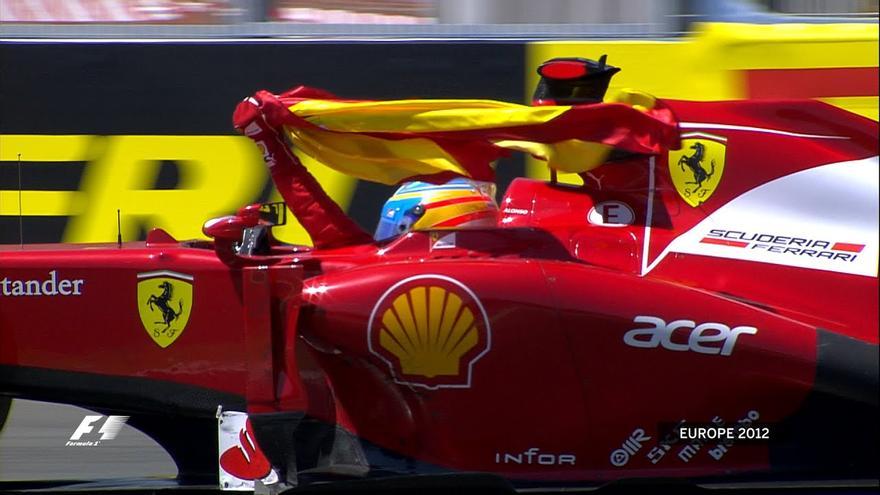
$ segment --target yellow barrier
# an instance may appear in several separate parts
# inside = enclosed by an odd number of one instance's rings
[[[22,135],[0,135],[0,161],[14,163],[20,153],[24,171],[28,162],[86,162],[78,191],[22,191],[22,214],[26,216],[56,216],[69,218],[63,242],[112,242],[116,237],[116,209],[121,210],[123,239],[136,239],[140,228],[161,227],[179,239],[204,238],[200,228],[208,217],[234,213],[239,207],[257,201],[268,180],[268,173],[257,148],[248,138],[237,136],[166,136]],[[356,180],[314,163],[305,163],[335,201],[346,209],[354,191]],[[180,179],[177,189],[152,189],[163,160],[173,161],[178,167]],[[309,237],[292,215],[288,215],[288,225],[274,231],[283,241],[310,245]],[[18,191],[4,190],[0,192],[0,216],[18,216]],[[279,202],[280,196],[273,188],[269,200]]]

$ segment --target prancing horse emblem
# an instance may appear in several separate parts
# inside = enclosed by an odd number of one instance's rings
[[[192,276],[170,271],[158,271],[138,274],[138,286],[137,291],[139,315],[142,323],[149,336],[161,347],[165,348],[172,344],[180,335],[186,327],[191,313],[193,297]]]
[[[160,310],[165,327],[160,331],[164,332],[170,330],[171,323],[180,316],[183,310],[183,300],[178,298],[178,309],[176,312],[170,305],[173,293],[173,286],[169,281],[164,281],[158,286],[163,290],[159,296],[151,295],[148,300],[148,305],[151,311],[157,308]],[[160,322],[154,322],[158,324]]]
[[[677,191],[684,201],[695,207],[707,201],[714,192],[720,182],[725,162],[726,146],[727,138],[698,132],[682,134],[682,148],[669,153],[669,168],[670,176]]]
[[[715,160],[711,160],[711,170],[707,172],[703,167],[703,161],[705,157],[705,145],[699,142],[695,142],[691,147],[694,151],[693,156],[682,156],[679,160],[678,164],[684,172],[685,166],[690,169],[693,174],[694,181],[687,182],[687,184],[694,184],[697,186],[693,189],[693,193],[698,193],[701,189],[704,182],[712,177],[714,173],[716,164]]]

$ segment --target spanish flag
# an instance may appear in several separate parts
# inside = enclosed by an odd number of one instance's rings
[[[366,180],[392,185],[411,180],[429,180],[456,175],[490,181],[494,180],[493,162],[514,150],[528,153],[559,171],[571,173],[586,172],[602,164],[612,149],[645,154],[659,154],[679,146],[679,135],[674,114],[657,99],[638,93],[623,93],[626,101],[572,106],[529,106],[492,100],[422,99],[379,101],[355,101],[339,99],[323,91],[301,86],[277,96],[264,91],[253,95],[267,121],[286,136],[293,151],[304,154],[340,172]]]

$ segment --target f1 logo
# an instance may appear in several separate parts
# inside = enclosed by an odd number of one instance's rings
[[[118,435],[121,429],[126,423],[130,416],[122,416],[110,415],[106,420],[98,432],[101,436],[100,440],[112,440]],[[79,441],[83,435],[92,432],[94,428],[93,424],[101,420],[105,416],[101,415],[86,415],[83,420],[70,437],[70,441]]]

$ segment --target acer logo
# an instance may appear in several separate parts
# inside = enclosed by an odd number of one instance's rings
[[[731,356],[739,335],[746,334],[755,335],[758,331],[756,327],[740,326],[732,329],[728,326],[720,323],[709,322],[697,325],[691,320],[676,320],[667,324],[663,319],[650,316],[636,316],[633,321],[639,324],[647,324],[651,327],[632,329],[625,334],[623,340],[629,346],[640,348],[655,348],[660,346],[672,351],[692,351],[704,354],[719,354],[723,356]]]

